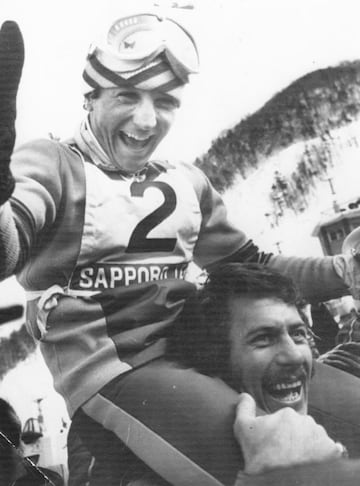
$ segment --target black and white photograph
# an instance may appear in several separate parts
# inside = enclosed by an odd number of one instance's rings
[[[2,0],[0,10],[0,486],[357,486],[360,482],[360,8],[357,0],[76,0]]]

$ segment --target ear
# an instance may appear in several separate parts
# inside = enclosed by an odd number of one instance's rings
[[[85,98],[83,103],[83,107],[86,111],[90,112],[93,111],[93,99]]]

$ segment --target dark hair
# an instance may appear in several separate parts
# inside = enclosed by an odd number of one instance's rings
[[[274,298],[297,307],[302,318],[307,323],[306,317],[302,311],[304,304],[292,280],[277,272],[263,265],[254,263],[243,264],[237,263],[229,263],[217,268],[210,273],[203,287],[186,301],[182,313],[176,323],[168,341],[167,352],[169,358],[174,359],[184,365],[192,367],[205,374],[220,377],[231,385],[231,375],[228,363],[230,351],[229,332],[229,302],[233,297],[248,296],[259,298]]]

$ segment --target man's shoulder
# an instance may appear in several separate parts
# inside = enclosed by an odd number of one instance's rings
[[[69,143],[56,140],[43,138],[41,139],[35,139],[25,143],[16,148],[13,154],[12,159],[11,166],[16,179],[30,178],[39,181],[43,184],[47,185],[55,182],[55,180],[68,182],[72,179],[83,179],[83,165],[80,161],[80,157],[79,153],[73,150]]]
[[[20,153],[28,152],[30,154],[34,152],[38,152],[42,154],[46,155],[50,157],[59,152],[60,151],[71,151],[71,144],[67,141],[63,141],[47,138],[37,138],[39,139],[34,139],[17,146],[14,152],[15,156]]]
[[[40,166],[45,164],[45,167],[53,167],[57,165],[62,166],[68,166],[70,161],[79,159],[79,153],[73,150],[71,144],[67,141],[62,141],[44,138],[39,138],[24,143],[16,147],[12,157],[14,165],[18,164],[35,165]]]

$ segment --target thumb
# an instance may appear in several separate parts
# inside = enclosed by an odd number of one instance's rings
[[[24,54],[24,43],[23,39],[22,34],[18,25],[15,21],[7,20],[1,25],[0,32],[0,51],[2,55],[8,61],[10,61],[9,69],[11,72],[12,64],[19,63],[21,67],[23,62]]]
[[[1,104],[14,103],[13,99],[16,95],[22,71],[24,60],[24,44],[22,35],[19,27],[17,23],[13,21],[5,21],[2,25],[0,31],[0,72],[1,70],[0,86]],[[8,97],[12,98],[9,101]]]
[[[237,413],[236,420],[243,423],[256,418],[256,402],[250,394],[246,393],[241,393],[239,399],[237,407]]]

